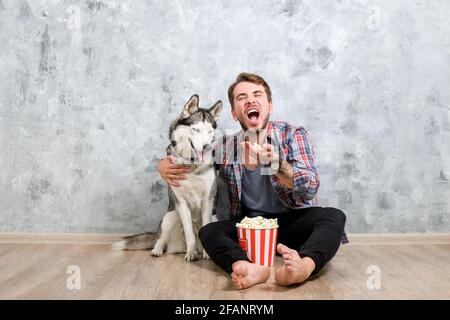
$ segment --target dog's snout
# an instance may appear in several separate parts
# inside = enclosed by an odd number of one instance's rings
[[[204,144],[203,146],[203,150],[207,150],[210,146],[209,144]]]

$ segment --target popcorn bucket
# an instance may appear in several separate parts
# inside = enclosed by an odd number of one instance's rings
[[[251,228],[237,227],[239,243],[239,245],[243,250],[247,252],[247,256],[253,263],[264,266],[273,266],[277,241],[278,227],[266,228],[262,229],[262,228],[257,229]]]

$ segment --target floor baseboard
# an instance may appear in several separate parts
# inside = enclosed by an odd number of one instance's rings
[[[47,243],[52,244],[111,244],[127,235],[124,234],[93,234],[71,233],[36,233],[14,232],[9,232],[5,233],[0,233],[0,243],[18,243],[43,244]],[[450,244],[450,233],[392,233],[388,234],[384,233],[372,233],[368,234],[358,233],[349,233],[348,237],[351,245],[387,245],[410,244]]]
[[[124,234],[94,234],[72,233],[36,233],[14,232],[10,232],[6,233],[0,233],[0,243],[20,243],[43,244],[47,243],[56,244],[111,244],[127,235]]]
[[[348,234],[348,237],[351,244],[356,245],[388,245],[411,244],[450,244],[450,233],[392,233],[388,234],[386,233],[370,234],[356,233],[354,234]]]

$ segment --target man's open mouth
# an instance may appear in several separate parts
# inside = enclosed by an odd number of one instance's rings
[[[260,113],[258,109],[256,108],[251,107],[246,111],[246,115],[249,119],[253,121],[257,121],[259,118]]]

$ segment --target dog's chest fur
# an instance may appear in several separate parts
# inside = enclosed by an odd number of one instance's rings
[[[209,200],[214,196],[213,192],[215,188],[215,183],[216,183],[214,167],[212,165],[209,169],[205,170],[201,173],[197,174],[194,172],[188,174],[188,179],[180,181],[180,186],[171,189],[172,190],[179,202],[182,198],[186,202],[191,210],[192,218],[195,222],[199,222],[201,215],[202,201]],[[200,168],[196,170],[203,170]]]

